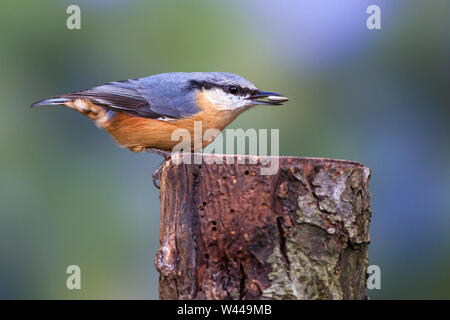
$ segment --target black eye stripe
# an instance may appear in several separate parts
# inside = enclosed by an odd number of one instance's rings
[[[195,90],[195,89],[199,90],[206,89],[210,89],[215,86],[211,83],[203,81],[199,81],[191,80],[187,89],[191,90]]]
[[[244,88],[240,86],[236,85],[228,85],[224,86],[216,86],[219,87],[226,92],[229,93],[236,95],[243,96],[247,95],[251,95],[255,90],[247,88]],[[236,88],[236,91],[231,89],[232,87]]]
[[[190,90],[196,90],[194,89],[201,90],[206,89],[219,88],[223,90],[225,92],[230,93],[235,95],[239,95],[243,96],[248,95],[252,95],[257,94],[258,90],[248,88],[244,88],[238,85],[229,84],[227,85],[216,84],[214,83],[203,81],[198,81],[192,80],[187,88]],[[237,92],[233,93],[234,90],[230,90],[231,87],[235,87],[237,90]]]

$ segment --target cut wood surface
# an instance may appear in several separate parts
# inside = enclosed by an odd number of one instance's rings
[[[279,157],[279,169],[275,175],[261,175],[261,168],[265,166],[258,157],[245,156],[247,164],[236,164],[238,156],[208,155],[217,158],[234,157],[234,164],[177,164],[172,160],[167,161],[161,176],[161,206],[160,247],[155,258],[155,265],[160,274],[159,283],[159,294],[161,299],[366,299],[366,270],[368,262],[369,226],[371,218],[370,194],[368,189],[370,170],[358,162],[315,158]],[[248,164],[249,158],[258,160],[256,164]]]

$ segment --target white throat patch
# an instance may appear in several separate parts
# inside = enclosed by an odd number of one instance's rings
[[[204,94],[206,99],[220,110],[233,110],[237,109],[242,108],[248,105],[248,100],[246,100],[246,96],[229,94],[218,88],[204,90]]]

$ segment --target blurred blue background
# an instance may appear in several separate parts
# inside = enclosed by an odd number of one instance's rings
[[[1,99],[0,140],[0,298],[43,299],[157,298],[157,275],[153,262],[159,239],[159,191],[152,186],[151,174],[162,159],[154,155],[133,153],[117,147],[105,132],[98,129],[86,118],[76,112],[60,107],[27,108],[31,102],[57,94],[88,88],[105,82],[174,71],[226,71],[242,75],[263,89],[283,92],[291,101],[283,108],[255,108],[243,114],[229,127],[236,128],[280,128],[280,151],[281,155],[324,157],[357,160],[372,168],[371,186],[373,213],[371,229],[370,262],[382,268],[382,289],[368,291],[370,298],[450,298],[450,150],[449,146],[450,90],[450,2],[446,0],[424,1],[324,1],[166,1],[17,1],[5,0],[0,11],[0,95]],[[82,290],[67,291],[65,269],[72,264],[80,265],[82,272]],[[366,9],[371,3],[381,6],[382,30],[368,30]],[[81,6],[81,30],[68,30],[66,8],[70,3]]]

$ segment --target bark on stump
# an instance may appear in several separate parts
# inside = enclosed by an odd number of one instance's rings
[[[155,258],[155,265],[160,274],[159,281],[159,294],[161,299],[366,299],[366,270],[368,263],[369,227],[371,216],[370,194],[368,188],[370,169],[357,162],[314,158],[279,157],[279,171],[274,175],[260,175],[261,164],[248,164],[249,156],[244,164],[200,164],[175,164],[173,160],[167,161],[161,176],[161,208],[160,247]],[[213,155],[220,158],[241,156]]]

